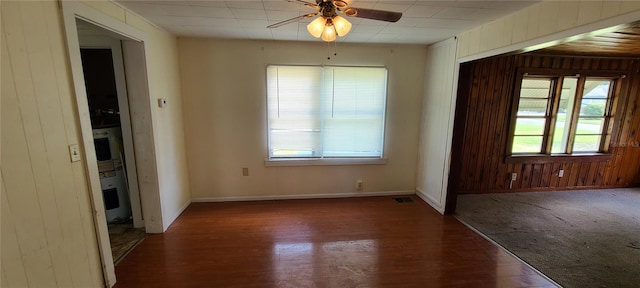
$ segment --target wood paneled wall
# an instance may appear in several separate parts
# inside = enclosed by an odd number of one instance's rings
[[[72,92],[70,72],[66,60],[66,51],[59,8],[55,1],[1,1],[2,30],[1,37],[1,146],[1,236],[2,287],[103,287],[104,283],[87,186],[87,177],[82,162],[70,162],[67,145],[79,143],[78,119],[74,112],[75,100]]]
[[[457,193],[486,193],[518,191],[535,191],[595,188],[632,187],[640,185],[640,76],[638,72],[640,65],[639,59],[627,59],[549,56],[545,55],[513,55],[481,60],[462,66],[462,76],[466,73],[470,76],[461,78],[458,97],[465,97],[457,102],[466,106],[466,117],[463,124],[457,123],[455,129],[464,129],[464,136],[454,140],[452,155],[452,177],[457,178],[450,182],[454,185]],[[622,86],[618,101],[610,148],[612,158],[607,161],[595,162],[571,160],[540,163],[505,163],[505,155],[507,147],[511,105],[513,100],[515,72],[519,68],[581,69],[586,70],[622,71],[628,76],[621,81]],[[509,188],[510,174],[515,172],[519,175]],[[558,177],[559,169],[564,169],[564,177]]]

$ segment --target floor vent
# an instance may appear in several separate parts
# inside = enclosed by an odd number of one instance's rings
[[[393,198],[396,203],[410,203],[414,202],[412,198],[410,197],[395,197],[397,198]]]

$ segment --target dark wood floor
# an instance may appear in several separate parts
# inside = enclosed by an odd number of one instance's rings
[[[390,197],[215,203],[192,203],[164,234],[150,235],[116,266],[117,287],[373,287],[556,287],[542,276],[466,227],[451,216],[442,216],[413,195],[414,203],[397,203]]]

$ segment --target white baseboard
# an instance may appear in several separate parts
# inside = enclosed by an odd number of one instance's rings
[[[178,212],[169,219],[171,220],[167,222],[169,223],[164,227],[163,228],[163,234],[184,211],[192,202],[192,200],[187,200],[183,205],[178,211]]]
[[[431,206],[441,214],[444,214],[444,207],[435,199],[431,196],[425,193],[425,192],[418,188],[416,188],[416,195],[424,201]]]
[[[415,191],[407,190],[401,191],[391,191],[369,192],[342,193],[328,194],[308,194],[286,195],[276,195],[254,196],[239,196],[207,197],[193,198],[191,202],[221,202],[244,201],[278,200],[312,199],[333,198],[367,197],[374,196],[384,196],[407,195],[411,195],[416,193]]]

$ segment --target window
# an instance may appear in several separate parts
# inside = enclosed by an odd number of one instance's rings
[[[524,73],[520,76],[515,90],[519,92],[511,127],[510,149],[511,155],[580,155],[602,153],[607,152],[613,119],[613,102],[616,86],[616,77],[568,75],[532,75]]]
[[[279,158],[283,159],[298,158],[382,158],[383,149],[387,72],[386,68],[340,67],[295,66],[267,66],[267,90],[269,159]]]

